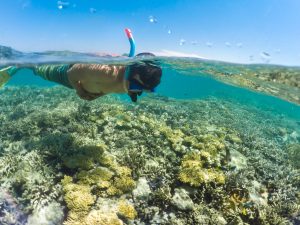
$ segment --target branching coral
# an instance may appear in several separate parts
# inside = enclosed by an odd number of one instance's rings
[[[26,208],[28,210],[32,210],[36,208],[42,207],[55,199],[57,199],[61,192],[59,185],[55,184],[54,180],[59,179],[61,175],[55,173],[55,170],[46,163],[44,157],[40,155],[37,151],[26,152],[23,145],[23,147],[18,154],[8,154],[0,159],[0,163],[1,167],[0,171],[1,177],[1,187],[5,186],[10,187],[16,194],[21,202],[28,204]]]

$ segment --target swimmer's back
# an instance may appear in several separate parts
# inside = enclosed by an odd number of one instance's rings
[[[90,64],[74,64],[68,71],[68,78],[72,86],[75,87],[78,81],[82,82],[81,83],[83,88],[87,91],[91,93],[124,93],[125,91],[124,84],[124,80],[125,66],[117,65]]]

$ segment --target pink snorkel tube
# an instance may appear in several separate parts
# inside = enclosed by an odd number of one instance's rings
[[[133,36],[130,29],[126,28],[125,31],[125,32],[130,43],[130,52],[128,56],[129,57],[134,57],[135,53],[135,42],[133,38]]]

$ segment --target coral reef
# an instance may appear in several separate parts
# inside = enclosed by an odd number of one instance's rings
[[[189,196],[189,194],[185,189],[181,188],[177,188],[174,190],[175,192],[172,198],[172,204],[180,210],[184,210],[184,211],[188,210],[192,210],[194,206],[194,204],[192,200]]]
[[[5,225],[25,225],[27,222],[27,215],[23,212],[21,207],[18,205],[16,201],[6,190],[0,189],[0,224]]]
[[[131,220],[135,219],[137,215],[137,213],[134,207],[130,204],[124,201],[120,201],[118,207],[118,213],[121,217]]]
[[[298,169],[300,169],[300,144],[292,144],[287,147],[287,151],[289,159],[292,165]]]
[[[91,190],[89,186],[83,185],[74,184],[72,178],[67,176],[66,175],[62,181],[62,183],[63,189],[65,193],[64,198],[68,208],[71,212],[75,212],[73,214],[77,212],[80,214],[84,214],[86,212],[88,212],[91,206],[96,201],[91,193]],[[78,219],[79,217],[82,215],[79,215]]]
[[[214,158],[207,152],[190,152],[183,157],[179,174],[179,180],[183,182],[183,183],[187,183],[194,187],[198,187],[202,184],[213,182],[217,184],[225,184],[225,177],[218,167],[214,168],[214,164],[218,165],[217,159],[216,155]]]
[[[115,215],[112,217],[106,217],[106,214],[96,211],[89,213],[91,206],[93,206],[97,197],[119,196],[133,190],[135,186],[135,182],[131,176],[131,170],[127,167],[119,165],[114,158],[114,157],[105,152],[106,146],[102,144],[94,147],[83,147],[76,155],[72,155],[64,159],[63,163],[68,169],[78,170],[73,177],[77,180],[76,184],[71,176],[65,176],[61,182],[64,193],[64,199],[69,210],[67,221],[63,224],[99,224],[119,223],[117,218],[114,212],[109,212],[109,215]],[[120,202],[118,211],[122,218],[127,219],[133,219],[137,216],[134,207],[124,202]],[[95,194],[95,196],[92,195],[92,190]]]
[[[36,210],[29,216],[28,221],[28,225],[57,225],[62,224],[62,223],[64,219],[64,207],[62,207],[59,203],[55,202],[50,202],[48,205],[37,210]]]
[[[2,209],[9,207],[0,194],[0,222],[6,225],[3,218],[7,215],[16,215],[16,211],[21,210],[31,224],[62,225],[110,225],[135,224],[295,224],[299,221],[300,207],[299,132],[299,122],[284,115],[275,113],[271,114],[258,108],[233,102],[212,98],[200,100],[174,100],[156,96],[143,97],[137,105],[123,101],[115,96],[106,96],[96,101],[86,103],[76,97],[74,93],[59,87],[44,89],[29,87],[7,87],[0,91],[0,141],[0,188],[7,191],[19,207],[10,207],[11,211],[6,215]],[[53,222],[46,216],[52,216]]]
[[[86,225],[122,225],[123,223],[117,216],[115,213],[104,213],[100,211],[94,210],[92,211],[91,211],[84,222],[83,222],[79,224]],[[72,224],[74,224],[73,222]]]
[[[288,67],[272,65],[246,65],[234,64],[216,61],[214,62],[196,59],[192,60],[188,59],[185,60],[181,59],[173,59],[166,62],[172,68],[183,73],[187,73],[190,75],[198,75],[200,73],[211,76],[216,79],[229,84],[245,88],[249,88],[251,90],[275,96],[295,103],[299,105],[300,103],[300,99],[299,95],[300,87],[299,68],[295,67]]]

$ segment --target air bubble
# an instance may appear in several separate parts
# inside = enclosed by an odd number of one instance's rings
[[[157,23],[157,19],[153,16],[151,16],[153,15],[149,16],[149,22],[152,23]]]
[[[239,48],[242,48],[243,47],[243,43],[240,42],[235,45]]]
[[[22,9],[25,9],[29,7],[30,5],[30,1],[21,1],[22,5]]]
[[[57,6],[59,10],[60,8],[60,10],[68,8],[70,5],[70,3],[69,2],[57,1]]]
[[[225,42],[226,47],[231,47],[231,43],[229,42]]]
[[[213,43],[211,42],[206,42],[206,46],[210,48],[213,47]]]
[[[172,34],[172,31],[170,27],[166,25],[164,25],[164,29],[169,35]]]
[[[262,52],[260,53],[261,59],[264,61],[262,62],[269,63],[271,59],[271,55],[267,52]]]
[[[94,8],[90,8],[89,10],[91,14],[92,13],[93,14],[97,12],[98,11]]]
[[[180,46],[182,46],[186,44],[186,40],[185,39],[181,39],[179,43]]]
[[[261,56],[266,57],[270,57],[270,54],[266,52],[262,52],[261,55]]]

